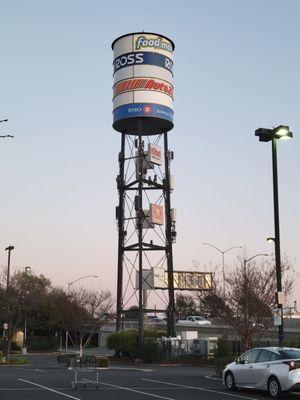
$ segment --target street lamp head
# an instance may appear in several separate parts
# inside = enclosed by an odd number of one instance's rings
[[[280,125],[279,126],[273,129],[274,135],[276,135],[278,137],[286,136],[290,131],[288,126]]]
[[[4,249],[7,251],[9,251],[14,250],[14,246],[10,245],[12,246],[8,246],[7,248]]]
[[[259,137],[259,141],[267,142],[273,139],[273,133],[272,129],[260,128],[256,130],[255,131],[255,136],[257,136]]]
[[[259,141],[267,142],[270,141],[275,138],[276,139],[289,139],[293,137],[293,135],[288,126],[282,125],[280,125],[272,129],[262,128],[257,129],[255,132],[255,136],[259,136]]]
[[[267,240],[268,243],[274,242],[274,244],[276,239],[273,237],[268,237]]]

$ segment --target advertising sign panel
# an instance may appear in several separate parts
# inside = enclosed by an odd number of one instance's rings
[[[159,225],[163,225],[164,223],[164,210],[163,206],[155,204],[150,204],[150,209],[151,223],[154,224]]]
[[[173,274],[174,290],[197,290],[208,291],[212,289],[213,279],[213,273],[200,272],[194,271],[174,271]],[[153,289],[168,289],[168,274],[166,270],[159,268],[152,268],[147,270],[143,270],[143,288],[148,290]],[[139,274],[137,270],[136,275],[136,288],[138,288],[138,278]]]
[[[162,163],[162,151],[160,146],[155,145],[151,143],[149,143],[148,146],[148,161],[152,163],[157,165],[161,165]]]

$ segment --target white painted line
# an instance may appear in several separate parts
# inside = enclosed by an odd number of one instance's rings
[[[162,383],[168,385],[180,387],[190,389],[194,389],[202,391],[216,393],[222,395],[234,397],[243,399],[252,400],[259,400],[259,399],[251,397],[246,396],[242,396],[231,393],[209,389],[198,387],[191,386],[178,384],[168,382],[164,381],[148,379],[146,378],[141,378],[142,380],[152,382],[158,383]]]
[[[146,395],[148,396],[157,398],[167,400],[176,400],[176,399],[153,394],[130,388],[116,385],[105,383],[102,381],[98,383],[101,385],[106,385],[110,387],[124,390],[140,394]],[[90,381],[86,379],[85,379],[84,380],[88,382]],[[92,382],[91,380],[90,382]]]
[[[82,399],[63,393],[58,391],[33,382],[23,379],[19,378],[18,380],[24,382],[38,387],[48,391],[53,392],[62,396],[64,396],[70,398],[74,400],[80,400]]]

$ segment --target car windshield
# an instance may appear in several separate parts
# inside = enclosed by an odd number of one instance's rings
[[[196,315],[195,320],[200,321],[204,320],[204,318],[199,316],[197,316]]]
[[[286,359],[300,359],[300,349],[288,349],[286,350],[278,350],[281,356],[281,358]]]

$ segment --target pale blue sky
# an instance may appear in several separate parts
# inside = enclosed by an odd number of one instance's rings
[[[293,141],[279,143],[278,150],[282,252],[288,255],[299,273],[300,245],[299,133],[300,129],[299,105],[300,89],[300,2],[268,0],[221,0],[129,2],[80,1],[76,0],[27,1],[1,0],[0,5],[0,118],[9,118],[9,123],[0,124],[0,134],[13,133],[16,139],[2,139],[0,148],[1,172],[0,220],[0,247],[15,244],[12,264],[19,267],[30,266],[37,272],[50,276],[56,284],[64,284],[84,274],[98,274],[102,277],[96,282],[102,287],[116,288],[117,235],[114,214],[117,197],[115,179],[118,169],[117,156],[120,146],[120,135],[111,128],[112,66],[111,42],[118,36],[136,30],[154,31],[170,37],[176,44],[174,60],[175,108],[175,128],[170,134],[170,146],[176,154],[171,170],[175,177],[175,189],[172,202],[178,213],[178,239],[174,248],[176,269],[192,268],[192,259],[197,259],[201,264],[218,263],[221,257],[214,250],[200,245],[205,240],[225,249],[235,245],[247,246],[248,255],[273,251],[264,239],[273,233],[273,215],[270,144],[259,143],[254,134],[255,128],[288,124],[294,133]],[[6,264],[6,255],[3,250],[0,254],[0,264]],[[233,253],[227,257],[228,264],[232,261]]]

